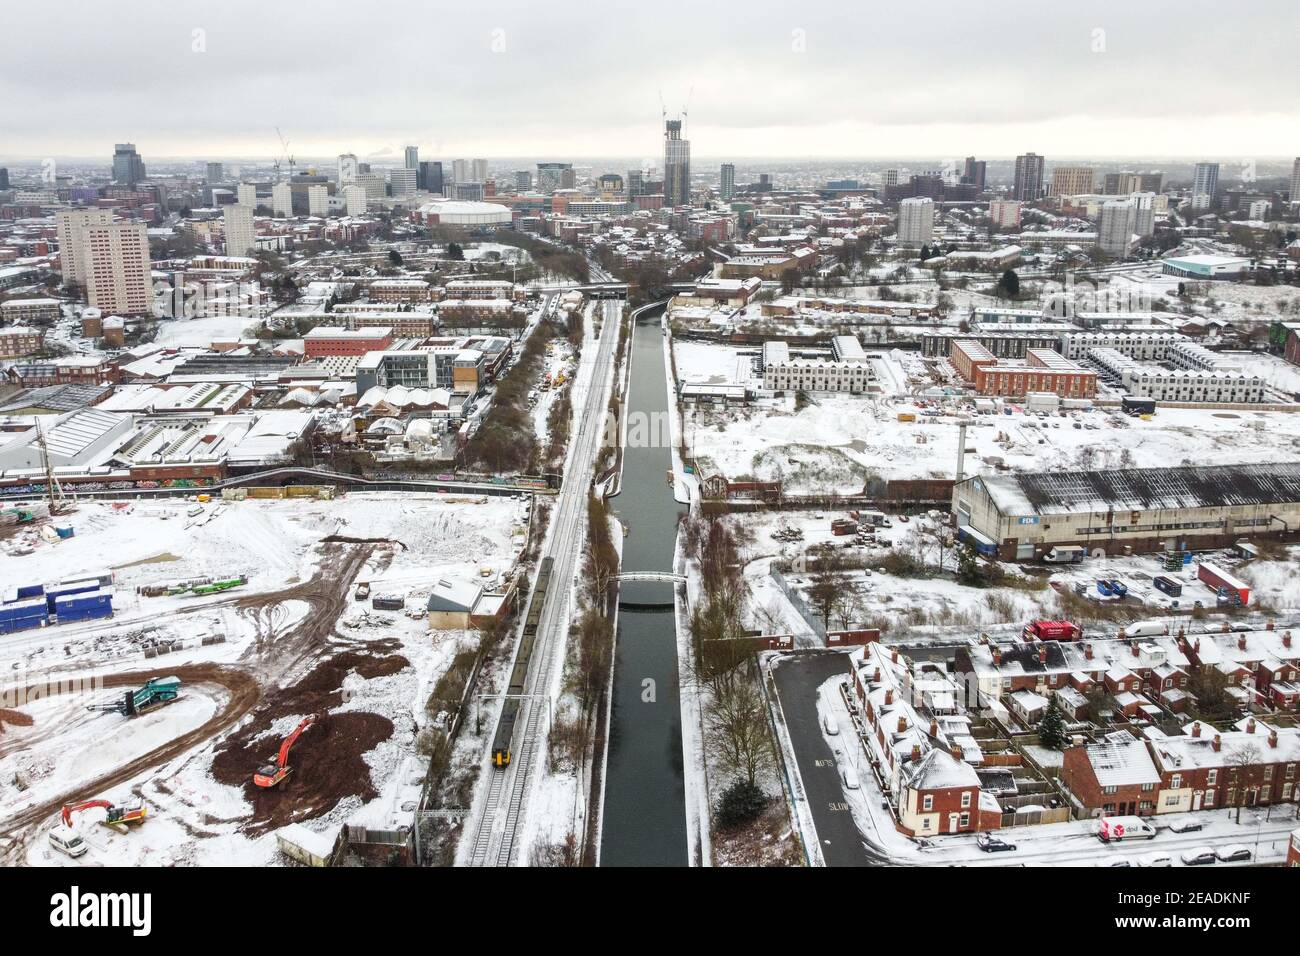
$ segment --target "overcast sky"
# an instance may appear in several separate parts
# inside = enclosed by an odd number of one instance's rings
[[[1300,1],[1128,0],[1065,4],[1053,0],[773,2],[510,0],[488,4],[405,0],[315,0],[309,3],[236,0],[74,0],[62,3],[6,2],[0,28],[8,37],[0,63],[0,157],[109,156],[115,141],[134,141],[144,157],[270,157],[279,154],[278,125],[296,155],[324,157],[347,151],[378,159],[415,143],[424,156],[657,157],[660,151],[660,94],[672,114],[689,102],[688,133],[696,157],[1003,157],[1032,149],[1047,156],[1263,157],[1300,155],[1295,38],[1300,32]]]

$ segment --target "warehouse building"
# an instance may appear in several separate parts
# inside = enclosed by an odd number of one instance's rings
[[[1206,549],[1229,546],[1243,537],[1293,534],[1300,526],[1300,462],[1257,464],[971,476],[953,487],[952,508],[961,536],[985,545],[1004,560],[1038,559],[1056,546],[1074,545],[1109,554],[1177,549]]]

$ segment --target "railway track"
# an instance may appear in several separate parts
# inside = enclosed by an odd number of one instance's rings
[[[522,719],[515,722],[513,758],[504,768],[493,767],[489,751],[487,772],[492,775],[476,825],[469,863],[475,866],[507,866],[517,862],[519,830],[526,814],[528,793],[542,744],[546,737],[556,652],[567,628],[569,596],[577,568],[595,456],[604,430],[605,392],[613,366],[622,302],[612,301],[601,306],[605,311],[601,337],[596,344],[590,337],[584,345],[583,366],[573,386],[583,390],[574,403],[578,423],[566,457],[565,477],[552,521],[552,532],[542,555],[553,562],[520,707]]]

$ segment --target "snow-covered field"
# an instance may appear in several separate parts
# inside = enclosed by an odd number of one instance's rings
[[[392,731],[358,755],[369,777],[369,797],[346,796],[305,812],[304,825],[332,836],[345,821],[388,830],[409,824],[425,770],[414,737],[430,720],[424,701],[459,649],[474,644],[474,631],[430,631],[421,609],[439,579],[450,578],[491,586],[511,570],[523,542],[524,503],[513,498],[351,494],[333,501],[282,500],[212,501],[201,516],[189,517],[193,502],[80,503],[67,519],[77,534],[54,544],[30,537],[9,538],[0,554],[0,578],[8,585],[68,578],[87,571],[113,569],[115,617],[6,635],[0,645],[5,702],[33,722],[29,726],[6,724],[0,739],[0,831],[21,812],[97,796],[121,805],[143,799],[150,811],[146,823],[123,835],[96,825],[100,811],[84,812],[74,821],[92,850],[75,861],[53,851],[43,837],[55,813],[15,830],[21,859],[32,864],[101,865],[232,864],[281,863],[268,825],[249,826],[267,808],[250,806],[244,788],[217,781],[213,755],[264,709],[285,700],[318,700],[329,715],[392,723]],[[116,672],[167,673],[215,667],[227,682],[187,681],[177,703],[133,718],[86,711],[85,705],[119,698],[120,691],[100,688],[30,701],[11,692],[18,687],[92,674],[101,679]],[[247,586],[209,597],[138,597],[135,587],[188,577],[247,574]],[[371,549],[351,580],[371,582],[371,593],[404,595],[413,613],[373,611],[336,572],[349,554]],[[390,664],[370,679],[346,662],[327,697],[300,694],[299,684],[339,655]],[[269,756],[304,713],[275,717],[253,741],[255,751]],[[151,756],[238,705],[245,716],[152,761]],[[184,641],[184,648],[153,660],[143,655],[146,643]],[[146,764],[104,789],[85,789],[141,758]],[[253,700],[232,703],[230,687],[242,682],[258,689]],[[388,544],[321,543],[329,535]],[[203,647],[195,638],[220,634],[226,641]],[[304,654],[302,627],[319,634]],[[332,581],[329,594],[315,592],[317,580]]]
[[[685,412],[686,447],[701,463],[701,473],[719,472],[731,479],[782,480],[791,493],[859,492],[867,479],[950,478],[955,474],[960,418],[969,418],[969,406],[937,405],[938,416],[919,415],[917,422],[898,422],[899,411],[916,411],[909,402],[889,394],[881,398],[818,394],[798,410],[793,399],[738,408],[695,407]],[[1170,464],[1246,463],[1300,459],[1300,414],[1265,411],[1162,409],[1148,422],[1099,409],[1040,418],[1013,406],[1013,414],[976,416],[967,434],[966,474],[992,470],[1000,463],[1015,472],[1079,468],[1152,467]],[[690,381],[730,380],[735,363],[735,349],[695,343],[677,345],[679,377]],[[917,357],[894,352],[885,366],[899,374],[901,388],[915,388],[917,373],[906,366]],[[1280,383],[1290,374],[1275,370]],[[1254,357],[1261,365],[1268,356]]]
[[[215,340],[244,338],[244,330],[259,325],[259,320],[245,317],[215,317],[211,318],[173,320],[161,321],[158,325],[155,343],[171,347],[192,346],[207,347]]]

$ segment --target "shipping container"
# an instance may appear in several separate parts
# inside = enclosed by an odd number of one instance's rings
[[[1179,597],[1182,593],[1182,584],[1174,579],[1164,575],[1160,575],[1153,578],[1153,583],[1156,588],[1166,594],[1172,597]]]
[[[1198,566],[1198,579],[1214,590],[1221,597],[1225,597],[1233,603],[1248,604],[1249,598],[1249,586],[1217,566],[1203,561]]]
[[[375,595],[371,600],[372,608],[378,610],[401,610],[405,608],[405,598],[401,596],[389,595]]]

